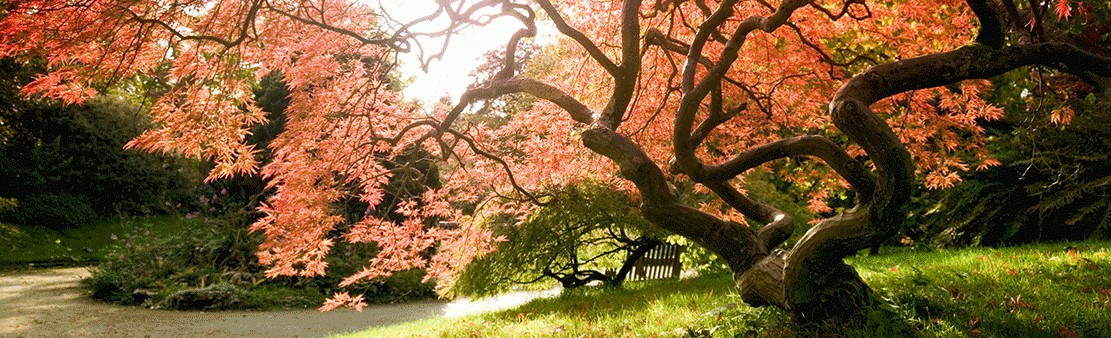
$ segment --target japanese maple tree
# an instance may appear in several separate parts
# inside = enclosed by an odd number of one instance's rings
[[[801,322],[852,318],[879,303],[844,257],[895,236],[918,173],[931,188],[953,185],[960,171],[999,164],[981,146],[986,139],[977,122],[999,118],[1003,112],[985,99],[990,77],[1032,65],[1079,75],[1098,92],[1107,90],[1111,58],[1069,43],[1055,23],[1058,18],[1087,15],[1082,2],[1016,3],[1011,0],[831,1],[593,1],[573,2],[489,0],[437,1],[434,11],[414,22],[395,22],[369,2],[335,0],[169,1],[126,0],[76,1],[8,1],[0,28],[0,56],[43,57],[51,69],[23,91],[77,103],[120,79],[165,72],[171,88],[150,107],[157,126],[131,142],[131,147],[205,157],[217,162],[210,179],[257,171],[253,148],[243,141],[250,126],[265,119],[249,97],[251,83],[267,73],[280,72],[291,91],[285,131],[270,146],[275,159],[260,170],[279,191],[262,209],[268,215],[251,227],[267,235],[259,253],[271,276],[324,274],[324,258],[332,244],[327,235],[342,220],[331,205],[342,197],[341,186],[359,185],[361,200],[378,205],[389,177],[410,172],[403,166],[383,165],[404,150],[419,146],[447,162],[443,186],[397,205],[401,222],[366,216],[342,237],[349,242],[376,242],[380,255],[344,284],[413,267],[426,267],[442,285],[450,285],[455,268],[490,248],[489,232],[478,226],[487,213],[526,215],[547,187],[591,177],[638,195],[643,215],[657,226],[697,242],[726,260],[746,303],[783,307]],[[450,37],[465,26],[486,24],[498,17],[519,20],[521,29],[506,44],[503,71],[463,94],[460,100],[426,114],[403,101],[385,78],[397,51],[420,50],[425,61],[436,60],[450,44],[428,45],[428,37]],[[816,185],[812,210],[831,211],[821,202],[831,189],[845,187],[854,190],[857,206],[815,225],[791,248],[779,249],[794,230],[794,220],[778,208],[749,198],[736,184],[746,171],[774,160],[805,157],[815,159],[829,167],[792,173],[789,179]],[[547,72],[530,72],[513,57],[521,41],[536,35],[537,20],[548,20],[563,37],[544,52],[559,57]],[[540,100],[531,109],[510,115],[502,124],[467,117],[482,101],[522,92]],[[340,294],[325,307],[362,303],[360,297]],[[425,226],[428,220],[460,221],[455,229]],[[714,202],[691,203],[697,193],[716,197]],[[423,254],[436,245],[436,254],[430,259]]]

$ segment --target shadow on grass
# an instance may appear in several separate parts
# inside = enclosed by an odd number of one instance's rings
[[[491,315],[501,319],[515,319],[522,314],[549,315],[553,314],[584,319],[599,319],[611,316],[616,312],[640,312],[655,304],[665,303],[669,299],[677,299],[718,296],[723,297],[731,291],[732,281],[726,276],[712,276],[708,277],[679,280],[663,280],[636,282],[627,282],[624,288],[617,288],[601,286],[566,289],[558,297],[538,299],[514,309],[497,312]]]

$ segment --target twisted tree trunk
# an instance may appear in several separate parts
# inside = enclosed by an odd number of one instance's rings
[[[814,135],[789,138],[748,149],[719,164],[704,164],[695,151],[710,131],[729,120],[730,114],[722,106],[722,85],[749,33],[759,30],[771,32],[786,24],[794,11],[811,3],[806,0],[786,0],[768,16],[752,16],[742,21],[728,37],[718,30],[733,15],[735,0],[725,0],[705,19],[690,44],[674,43],[652,28],[642,36],[637,17],[640,0],[624,0],[621,36],[621,63],[611,59],[587,38],[567,24],[549,1],[537,0],[559,29],[579,45],[615,79],[613,99],[598,113],[558,89],[529,80],[503,78],[469,92],[443,123],[448,126],[467,103],[519,91],[550,101],[567,111],[572,119],[590,126],[580,134],[585,147],[616,162],[623,177],[634,183],[642,198],[642,214],[656,225],[690,239],[722,257],[735,274],[737,286],[745,302],[757,306],[776,306],[787,310],[797,322],[809,323],[830,321],[853,322],[880,303],[868,286],[842,258],[895,237],[905,217],[903,209],[913,191],[914,169],[910,154],[885,120],[873,113],[870,106],[879,100],[908,91],[992,77],[1023,66],[1042,65],[1106,81],[1111,75],[1111,60],[1066,43],[1042,42],[1005,46],[1002,21],[992,0],[967,0],[982,25],[976,42],[952,51],[877,65],[849,79],[830,100],[829,111],[837,128],[864,149],[873,167],[864,166],[831,139]],[[759,230],[706,213],[683,203],[671,189],[663,168],[652,160],[639,145],[617,131],[640,77],[641,39],[646,47],[655,45],[671,52],[686,52],[687,60],[682,75],[682,97],[673,127],[674,158],[667,168],[672,174],[682,174],[710,189],[729,206],[763,225]],[[749,169],[780,158],[806,156],[820,159],[848,182],[857,195],[856,206],[811,228],[789,252],[777,249],[791,234],[795,225],[788,215],[775,207],[748,198],[729,182]],[[715,62],[702,55],[704,45],[712,38],[725,43]],[[708,117],[695,126],[696,114],[708,109]],[[697,67],[706,67],[696,82]]]
[[[832,142],[819,136],[799,137],[753,148],[720,165],[704,165],[690,152],[697,144],[686,109],[693,111],[707,92],[693,85],[686,88],[684,103],[676,123],[676,170],[707,186],[734,208],[767,225],[758,233],[738,224],[722,220],[677,203],[666,187],[662,171],[634,144],[604,126],[597,125],[582,136],[584,143],[592,149],[617,161],[625,177],[636,183],[644,199],[643,212],[650,220],[663,227],[694,240],[723,257],[735,273],[738,288],[745,301],[753,305],[773,305],[786,309],[798,322],[853,321],[880,303],[852,266],[845,265],[843,258],[888,240],[896,235],[905,217],[903,209],[913,191],[914,167],[908,151],[884,120],[871,111],[870,105],[884,98],[907,91],[990,77],[1027,65],[1043,65],[1075,72],[1111,77],[1111,62],[1106,58],[1089,53],[1069,44],[1050,42],[1002,47],[999,22],[981,1],[972,1],[978,15],[988,18],[978,40],[986,43],[974,43],[952,51],[879,65],[853,77],[835,94],[830,104],[830,112],[837,127],[865,150],[874,167],[871,173]],[[855,207],[810,229],[790,251],[772,253],[773,249],[790,235],[791,221],[784,212],[744,197],[726,182],[737,174],[771,160],[806,154],[822,159],[850,183],[857,193],[858,199]],[[777,15],[797,5],[787,2],[775,15],[745,21],[754,29],[774,30]],[[737,41],[743,41],[743,23],[738,35]],[[703,81],[715,81],[712,72]]]
[[[756,267],[739,275],[738,286],[746,302],[754,304],[774,304],[789,310],[798,321],[806,322],[859,319],[862,311],[877,303],[869,289],[852,268],[842,263],[844,257],[892,238],[905,218],[902,208],[909,199],[913,182],[913,167],[909,154],[887,124],[869,109],[869,105],[883,98],[906,91],[943,85],[967,79],[988,78],[1025,65],[1038,64],[1095,73],[1104,76],[1111,75],[1111,63],[1106,59],[1062,43],[1041,43],[1002,48],[973,44],[950,52],[920,57],[874,67],[849,80],[834,97],[830,105],[834,123],[839,129],[864,148],[874,163],[877,176],[876,188],[872,194],[861,197],[856,207],[835,218],[828,219],[808,231],[788,254],[765,257]]]

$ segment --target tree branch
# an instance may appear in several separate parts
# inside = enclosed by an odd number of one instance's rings
[[[278,14],[286,17],[290,19],[301,23],[337,33],[350,37],[365,45],[371,45],[388,46],[400,52],[408,52],[410,49],[407,43],[402,43],[407,39],[403,38],[393,37],[381,39],[379,38],[370,38],[356,32],[312,19],[303,17],[277,8],[273,6],[268,5],[265,7]]]
[[[613,75],[615,81],[612,96],[597,122],[607,126],[611,129],[616,130],[629,106],[637,85],[641,66],[640,43],[640,31],[639,14],[640,0],[625,0],[622,9],[621,31],[622,49],[622,57],[621,64]]]
[[[615,76],[620,72],[619,68],[615,62],[607,57],[594,43],[581,32],[570,26],[554,6],[549,0],[538,0],[537,2],[548,15],[561,33],[569,37],[585,49],[590,56],[610,74]]]
[[[997,49],[1003,46],[1004,39],[1002,23],[998,14],[987,1],[991,0],[965,0],[979,20],[980,24],[980,28],[975,41],[989,47]]]
[[[635,184],[640,193],[642,200],[641,210],[645,217],[662,228],[693,240],[713,252],[720,253],[734,271],[745,271],[767,253],[752,230],[738,223],[726,221],[681,203],[671,191],[662,170],[654,163],[642,149],[627,138],[607,128],[597,126],[583,131],[582,138],[584,145],[593,151],[613,160],[619,167],[621,175]]]
[[[847,154],[843,148],[824,136],[810,135],[784,139],[750,148],[738,154],[729,160],[718,166],[707,166],[704,178],[708,181],[721,181],[730,179],[750,169],[767,162],[782,158],[809,155],[821,159],[841,176],[846,179],[854,189],[858,191],[858,196],[870,196],[874,191],[876,183],[866,167]]]
[[[769,252],[789,239],[794,229],[793,217],[774,206],[756,201],[743,194],[726,181],[712,181],[704,184],[732,207],[752,219],[765,225],[757,231],[757,237],[764,250]]]
[[[696,34],[691,43],[688,51],[686,64],[683,69],[683,73],[681,89],[683,93],[687,93],[694,89],[695,76],[697,64],[703,57],[702,52],[708,39],[712,33],[716,33],[719,26],[733,14],[732,6],[736,4],[737,0],[726,0],[721,3],[716,11],[712,14],[700,25]]]
[[[248,30],[252,26],[257,15],[263,4],[262,1],[253,1],[248,9],[240,28],[239,33],[235,40],[229,40],[215,36],[205,35],[187,35],[174,28],[165,22],[157,19],[147,19],[125,6],[117,6],[121,10],[129,15],[136,22],[143,25],[154,25],[160,27],[181,40],[209,41],[214,42],[228,48],[238,45],[246,39]]]
[[[1072,72],[1091,72],[1101,76],[1111,75],[1111,59],[1092,54],[1071,45],[1060,43],[1040,43],[994,49],[982,44],[971,44],[952,51],[875,66],[852,78],[835,94],[830,106],[834,124],[851,139],[862,146],[872,160],[878,174],[876,189],[871,199],[864,199],[854,208],[837,217],[828,219],[808,231],[786,258],[783,280],[787,305],[803,307],[822,302],[806,289],[795,289],[802,278],[808,279],[845,269],[842,258],[895,235],[906,216],[902,211],[913,190],[914,168],[908,151],[884,120],[872,112],[869,106],[878,100],[907,91],[944,85],[968,79],[989,78],[1026,65],[1045,65]]]
[[[459,102],[447,114],[440,127],[443,130],[447,130],[468,106],[480,100],[490,99],[513,93],[526,93],[551,102],[568,112],[573,120],[585,124],[590,124],[594,122],[593,113],[589,107],[557,88],[542,82],[526,78],[513,78],[509,79],[488,81],[485,85],[466,91],[461,97]]]
[[[677,113],[672,138],[675,143],[674,152],[678,167],[696,182],[702,182],[706,173],[703,163],[696,157],[691,135],[694,117],[701,103],[713,88],[720,86],[720,82],[736,60],[748,34],[757,29],[770,32],[783,25],[794,11],[810,2],[806,0],[789,0],[782,3],[778,9],[767,17],[751,16],[741,23],[730,37],[717,63],[697,85],[693,85],[693,81],[696,61],[705,43],[705,39],[708,34],[705,30],[717,30],[717,25],[711,21],[720,13],[732,13],[730,1],[722,2],[723,7],[728,4],[730,8],[721,8],[703,24],[691,45],[683,80],[684,94]]]

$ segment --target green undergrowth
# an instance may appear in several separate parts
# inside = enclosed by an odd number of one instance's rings
[[[436,318],[355,333],[350,337],[528,337],[539,336],[578,337],[612,336],[657,337],[789,337],[804,336],[864,337],[885,336],[958,337],[1111,337],[1111,242],[1090,241],[1031,245],[1009,248],[977,248],[925,251],[905,249],[886,249],[883,255],[853,257],[849,261],[887,304],[864,321],[864,327],[846,328],[835,325],[800,327],[791,325],[786,314],[776,309],[750,307],[741,303],[732,288],[732,278],[727,275],[705,276],[687,280],[630,283],[625,290],[601,288],[571,291],[555,298],[537,300],[514,309],[453,319]]]
[[[262,240],[261,233],[251,233],[239,222],[227,221],[232,218],[200,218],[196,221],[183,219],[180,230],[172,233],[156,233],[150,227],[136,226],[126,233],[120,234],[109,248],[104,260],[92,270],[91,277],[85,281],[93,298],[118,304],[177,310],[227,310],[242,309],[265,310],[320,307],[327,296],[343,291],[363,295],[369,303],[393,303],[432,297],[434,293],[431,283],[423,283],[424,272],[419,270],[402,271],[388,277],[357,283],[341,290],[338,285],[341,279],[352,274],[373,254],[372,248],[348,246],[344,243],[336,245],[328,259],[329,264],[326,277],[281,277],[270,279],[265,277],[266,266],[260,264],[255,254]]]
[[[156,217],[115,217],[96,220],[84,226],[59,231],[43,226],[29,226],[0,223],[0,268],[9,269],[38,266],[81,265],[93,264],[102,260],[110,252],[109,247],[114,244],[113,234],[117,239],[138,227],[148,229],[156,236],[163,236],[180,231],[192,221],[172,216],[158,216]]]
[[[0,223],[0,269],[11,270],[56,266],[91,266],[92,276],[83,282],[93,298],[118,304],[181,310],[218,310],[245,309],[264,310],[319,307],[332,292],[343,291],[365,295],[369,303],[394,303],[434,297],[432,285],[423,282],[424,272],[417,270],[402,271],[390,277],[358,283],[345,290],[336,289],[340,280],[356,271],[372,252],[339,245],[337,252],[348,254],[329,258],[328,276],[313,278],[285,277],[267,280],[254,254],[261,239],[261,234],[250,234],[245,227],[226,223],[222,219],[188,218],[177,216],[121,217],[103,219],[59,231],[41,226],[22,226]]]

